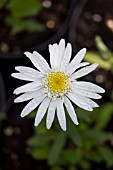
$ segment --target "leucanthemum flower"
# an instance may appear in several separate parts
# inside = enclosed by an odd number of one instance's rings
[[[21,114],[21,118],[27,115],[39,106],[36,116],[35,121],[35,126],[38,126],[47,111],[46,125],[49,130],[52,125],[55,116],[55,112],[56,112],[60,126],[65,132],[66,128],[66,121],[64,105],[68,113],[74,124],[78,125],[78,122],[74,107],[71,102],[71,101],[79,107],[88,111],[92,111],[94,107],[99,107],[92,99],[99,99],[102,97],[97,93],[104,93],[105,91],[104,89],[92,83],[83,81],[78,81],[77,79],[88,74],[98,67],[97,62],[91,65],[87,62],[81,62],[83,59],[87,49],[84,48],[78,52],[76,56],[70,61],[72,52],[72,48],[69,42],[65,48],[65,40],[62,38],[58,44],[49,45],[50,58],[50,62],[51,68],[46,61],[38,52],[34,51],[33,53],[27,52],[24,53],[31,61],[37,70],[28,67],[18,66],[14,68],[20,73],[12,73],[12,77],[22,80],[29,81],[30,83],[17,88],[13,91],[15,95],[22,94],[14,100],[15,103],[22,102],[30,100],[30,101],[24,108]]]

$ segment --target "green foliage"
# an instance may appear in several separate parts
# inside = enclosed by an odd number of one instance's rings
[[[35,15],[39,12],[40,12],[41,6],[41,4],[39,0],[38,1],[34,0],[28,0],[24,1],[22,0],[18,0],[14,1],[16,0],[11,0],[8,4],[8,9],[10,9],[12,13],[13,17],[18,18],[22,18]]]
[[[82,145],[82,139],[80,134],[78,130],[74,124],[71,123],[73,122],[68,121],[68,132],[67,132],[69,136],[69,137],[73,142],[73,143],[79,147],[83,146]],[[76,134],[76,135],[75,136],[75,134]]]
[[[106,140],[108,138],[108,134],[102,131],[94,129],[93,127],[92,129],[91,129],[87,131],[85,131],[83,135],[84,135],[84,138],[86,138],[90,140],[92,140],[93,143],[95,143]]]
[[[5,1],[4,0],[0,0],[0,8],[2,8],[4,4]]]
[[[98,108],[94,109],[93,113],[92,114],[79,108],[76,108],[77,115],[79,120],[80,124],[79,126],[74,125],[72,121],[70,119],[68,115],[67,118],[67,131],[65,132],[61,131],[61,129],[59,129],[58,122],[54,124],[51,130],[47,130],[45,126],[45,120],[43,120],[43,121],[39,127],[35,127],[35,132],[33,136],[27,141],[28,145],[32,147],[32,155],[35,159],[40,160],[47,160],[47,161],[51,168],[51,170],[55,170],[60,169],[61,165],[69,169],[70,170],[74,170],[79,169],[76,167],[80,167],[83,170],[87,170],[91,168],[91,161],[99,163],[100,162],[104,162],[109,166],[113,166],[113,152],[110,147],[110,146],[105,143],[110,140],[109,135],[109,133],[105,131],[105,129],[113,115],[113,108],[112,103],[107,103]]]
[[[100,68],[107,70],[109,70],[113,71],[113,52],[105,45],[100,36],[96,36],[95,39],[95,44],[98,50],[98,52],[88,51],[85,56],[84,60],[87,61],[89,61],[91,63],[97,62],[98,63]]]
[[[35,16],[41,11],[42,7],[41,1],[37,0],[24,0],[26,1],[20,0],[10,0],[7,4],[6,8],[10,11],[10,13],[6,18],[5,20],[6,24],[10,26],[11,28],[11,34],[14,34],[12,35],[19,33],[23,31],[27,31],[32,32],[37,31],[41,31],[45,28],[42,26],[43,25],[39,23],[34,16]]]
[[[101,108],[97,109],[95,117],[96,116],[97,116],[95,126],[96,129],[104,129],[107,125],[111,119],[113,112],[113,103],[107,103],[107,104],[102,106]]]
[[[22,20],[19,19],[15,20],[17,19],[13,19],[9,17],[10,18],[6,18],[8,19],[6,20],[8,25],[12,25],[10,26],[12,27],[11,34],[13,34],[13,35],[21,32],[25,30],[31,32],[39,31],[43,30],[43,26],[39,23],[34,20],[35,21],[31,20],[26,20],[20,19]]]
[[[103,161],[107,162],[108,166],[109,166],[113,165],[113,151],[108,148],[109,147],[104,146],[100,146],[99,148],[98,146],[98,149],[100,157],[102,157]]]
[[[47,157],[49,153],[49,148],[45,147],[47,146],[43,146],[39,148],[36,148],[33,153],[33,157],[36,159],[41,160],[45,160]]]
[[[66,140],[66,136],[65,132],[59,132],[57,136],[55,138],[52,146],[48,157],[48,163],[51,165],[53,165],[59,157],[59,156],[63,149],[65,145]]]
[[[98,53],[88,51],[85,56],[84,60],[89,62],[92,63],[98,62],[96,63],[98,63],[100,68],[102,68],[106,70],[110,70],[111,69],[111,65],[110,62],[105,60],[100,57]]]
[[[70,149],[72,148],[68,149],[64,149],[63,153],[62,154],[63,157],[65,162],[71,164],[75,164],[79,162],[81,160],[82,156],[81,152],[80,151],[76,149]]]
[[[98,50],[102,55],[106,55],[105,54],[108,56],[113,54],[112,53],[104,43],[102,40],[103,39],[99,36],[96,36],[95,39],[95,43]]]

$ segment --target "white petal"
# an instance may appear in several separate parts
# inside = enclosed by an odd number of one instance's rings
[[[92,100],[86,97],[83,97],[81,96],[84,101],[93,108],[95,107],[99,107],[99,105]]]
[[[63,105],[63,101],[62,101],[59,99],[57,103],[57,115],[59,123],[61,127],[65,132],[66,130],[66,121],[64,109]]]
[[[25,52],[24,54],[28,57],[36,68],[43,73],[46,73],[50,68],[47,62],[46,61],[38,52],[34,51],[33,54],[29,52]]]
[[[70,117],[74,123],[74,124],[78,125],[79,124],[77,118],[75,111],[69,99],[65,96],[64,101],[64,103],[66,107],[68,113]]]
[[[61,62],[64,56],[65,46],[65,40],[63,39],[61,39],[59,43],[58,49],[58,53],[57,66],[58,69],[61,68]]]
[[[74,86],[73,85],[72,89],[75,94],[81,94],[79,95],[83,96],[94,99],[101,99],[99,98],[103,97],[98,94],[97,93],[86,90],[78,88]]]
[[[16,65],[15,70],[19,71],[19,72],[29,76],[31,77],[38,78],[43,77],[43,75],[41,74],[42,73],[32,68],[28,67],[21,66],[17,66]]]
[[[78,81],[74,82],[74,86],[76,89],[76,87],[83,90],[88,91],[86,90],[93,92],[100,93],[104,93],[105,91],[105,90],[97,85],[94,84],[90,82],[81,81],[77,82]]]
[[[42,82],[38,81],[36,82],[32,82],[25,85],[19,87],[15,89],[13,93],[17,95],[18,94],[27,92],[34,91],[40,89],[40,87],[42,84]]]
[[[76,66],[82,61],[86,52],[86,48],[83,48],[83,49],[79,51],[73,59],[66,68],[68,74],[72,74],[75,70]]]
[[[28,81],[36,81],[37,79],[33,77],[28,76],[21,73],[12,73],[11,76],[18,79]]]
[[[41,90],[41,87],[39,90],[31,92],[25,93],[18,97],[13,101],[16,103],[23,102],[29,100],[33,98],[35,98],[39,97],[44,96],[44,95]]]
[[[76,70],[79,68],[86,66],[90,64],[89,62],[83,62],[79,64],[75,67],[75,71]]]
[[[22,117],[26,116],[27,115],[31,112],[41,103],[44,98],[43,96],[42,98],[38,98],[38,99],[35,98],[30,101],[24,108],[22,111],[21,116]]]
[[[97,68],[98,64],[96,63],[93,64],[89,66],[85,66],[87,67],[82,68],[76,72],[71,75],[72,78],[75,79],[82,77],[88,74]]]
[[[29,94],[33,92],[29,92],[29,93],[22,94],[22,95],[18,97],[13,101],[16,103],[23,102],[34,98],[33,95],[31,95]]]
[[[35,126],[38,126],[41,121],[43,118],[47,110],[51,99],[47,97],[47,98],[44,99],[44,100],[40,105],[37,112],[35,120]]]
[[[56,69],[57,68],[58,54],[58,45],[56,44],[52,44],[54,45],[49,45],[50,58],[50,62],[52,69]]]
[[[79,97],[81,96],[76,94],[70,93],[67,95],[70,99],[71,100],[78,106],[81,108],[86,109],[84,110],[92,111],[93,110],[91,106],[87,104],[83,97]]]
[[[68,43],[64,52],[64,54],[63,58],[61,62],[61,68],[64,69],[65,67],[66,66],[67,66],[70,60],[72,53],[72,47],[70,43]]]
[[[57,105],[57,101],[56,100],[52,100],[49,106],[48,113],[47,114],[46,123],[47,129],[50,129],[52,125],[54,119],[56,107]]]

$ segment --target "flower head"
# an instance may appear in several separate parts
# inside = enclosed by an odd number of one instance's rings
[[[97,93],[104,93],[105,91],[104,89],[92,83],[83,81],[77,81],[77,79],[88,74],[98,67],[97,62],[91,65],[87,62],[81,62],[83,59],[87,49],[84,48],[78,52],[76,56],[70,61],[71,58],[72,48],[69,42],[65,48],[65,40],[62,38],[58,44],[49,45],[50,58],[50,62],[51,68],[46,61],[38,52],[34,51],[33,53],[27,52],[24,53],[31,61],[36,68],[36,69],[20,66],[15,67],[15,70],[19,71],[19,73],[12,73],[12,76],[19,79],[31,82],[18,88],[13,91],[15,95],[22,94],[15,99],[15,103],[22,102],[29,100],[30,101],[24,108],[21,114],[21,118],[27,115],[32,111],[39,105],[36,116],[35,121],[35,127],[40,123],[46,112],[47,112],[47,116],[46,123],[47,128],[50,129],[54,119],[55,113],[56,112],[60,126],[65,132],[66,128],[66,122],[64,106],[65,106],[68,113],[73,122],[78,126],[78,122],[74,107],[71,102],[71,101],[81,108],[86,109],[84,110],[92,111],[94,107],[99,107],[92,99],[99,99],[102,97]]]

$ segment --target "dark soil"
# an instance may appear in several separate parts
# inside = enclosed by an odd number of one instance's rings
[[[95,49],[95,44],[94,40],[96,35],[100,35],[105,43],[109,48],[113,50],[113,1],[111,0],[104,1],[102,0],[93,0],[95,1],[88,0],[83,9],[80,16],[79,17],[76,25],[78,26],[75,28],[76,36],[76,42],[78,47],[81,48],[85,46],[86,47],[89,49]]]

